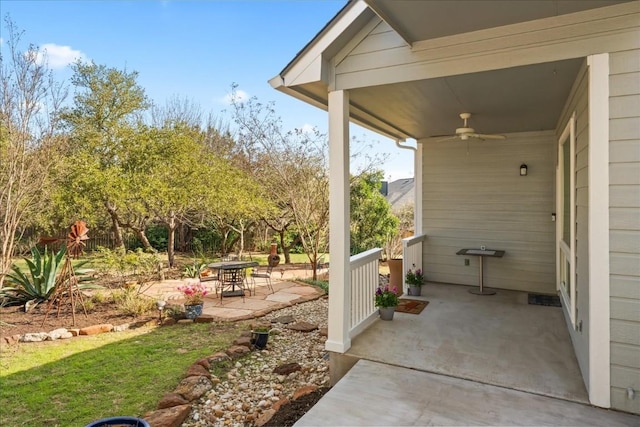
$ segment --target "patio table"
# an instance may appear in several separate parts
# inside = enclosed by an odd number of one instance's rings
[[[255,261],[223,261],[208,264],[207,267],[210,269],[219,271],[220,273],[222,287],[221,296],[244,296],[244,286],[243,284],[246,278],[246,269],[256,267],[260,264]],[[231,286],[231,290],[224,291],[224,286]],[[236,289],[237,286],[240,289]]]
[[[479,289],[473,288],[469,290],[470,293],[480,295],[493,295],[497,292],[493,290],[484,289],[483,284],[483,259],[485,256],[501,258],[500,257],[504,256],[505,252],[504,250],[497,250],[487,249],[481,248],[483,249],[461,249],[455,254],[460,255],[470,255],[479,257]]]

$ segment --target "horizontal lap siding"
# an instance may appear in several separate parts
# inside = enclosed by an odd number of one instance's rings
[[[550,215],[554,211],[555,137],[553,132],[510,134],[505,141],[470,141],[467,155],[467,142],[458,141],[438,142],[434,140],[424,140],[423,175],[423,229],[428,238],[423,244],[423,264],[429,280],[470,285],[478,285],[478,258],[471,256],[459,256],[455,253],[462,248],[477,248],[483,246],[507,251],[503,258],[485,257],[484,281],[486,286],[508,289],[550,293],[555,293],[554,235],[555,226]],[[522,162],[527,163],[529,172],[527,177],[519,177],[519,167]],[[465,258],[470,260],[470,266],[463,266]]]
[[[610,306],[611,318],[611,405],[615,408],[640,414],[640,398],[627,399],[627,390],[630,386],[640,395],[640,50],[628,50],[610,55],[610,195],[610,264],[611,286]]]

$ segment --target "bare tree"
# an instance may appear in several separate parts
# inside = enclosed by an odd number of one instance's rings
[[[232,94],[233,117],[237,128],[236,138],[246,163],[243,167],[266,189],[265,195],[277,208],[278,213],[265,223],[278,233],[284,229],[290,229],[288,224],[283,225],[283,221],[292,219],[292,230],[302,245],[313,267],[313,278],[316,279],[316,264],[321,253],[327,249],[328,239],[329,212],[327,150],[326,136],[316,131],[309,132],[298,129],[287,131],[282,128],[281,120],[276,114],[272,104],[263,105],[254,98],[242,103]]]
[[[18,30],[12,21],[7,17],[5,21],[8,36],[6,41],[7,49],[0,52],[0,219],[2,225],[0,229],[0,289],[3,284],[5,275],[10,268],[16,242],[24,231],[26,220],[46,204],[47,188],[49,181],[49,172],[57,160],[55,146],[62,138],[56,135],[58,112],[67,94],[66,86],[55,82],[51,73],[36,46],[30,44],[26,51],[20,50],[22,32]]]

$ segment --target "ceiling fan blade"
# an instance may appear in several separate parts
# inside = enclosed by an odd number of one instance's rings
[[[473,133],[475,134],[469,134],[469,136],[475,138],[483,140],[491,139],[496,140],[502,140],[506,139],[506,136],[502,135],[494,134],[479,134]]]
[[[438,139],[437,142],[443,142],[452,140],[456,140],[459,139],[458,135],[454,135],[446,137],[445,137],[441,139]]]

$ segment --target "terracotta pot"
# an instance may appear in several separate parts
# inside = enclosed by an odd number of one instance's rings
[[[390,259],[387,261],[390,271],[389,286],[392,290],[395,286],[398,290],[398,295],[403,295],[403,282],[402,265],[403,259]]]

